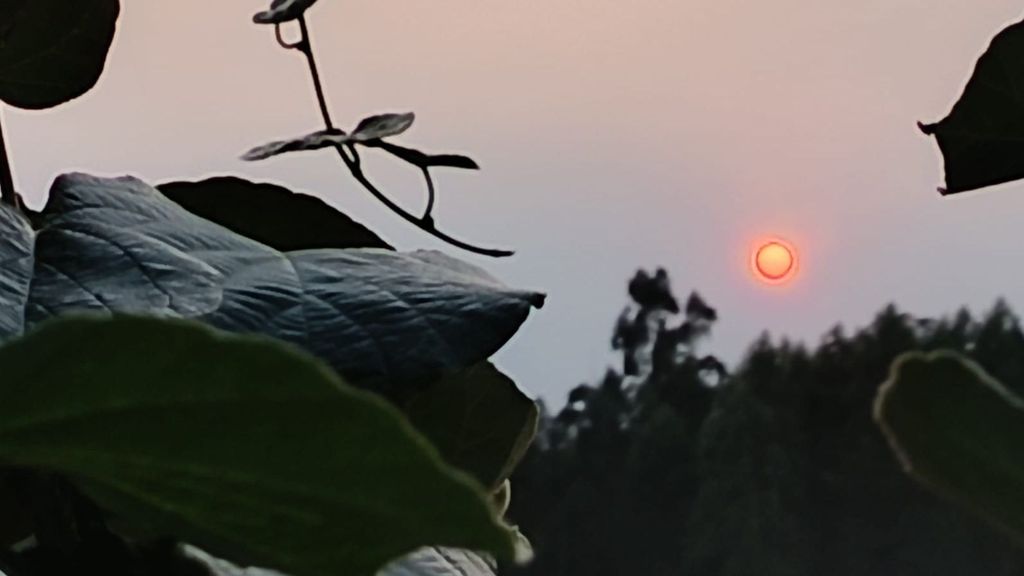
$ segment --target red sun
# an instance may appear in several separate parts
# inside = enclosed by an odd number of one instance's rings
[[[758,278],[767,283],[776,284],[782,283],[792,278],[797,269],[797,255],[795,250],[789,243],[776,239],[760,242],[755,249],[752,256],[752,267]]]

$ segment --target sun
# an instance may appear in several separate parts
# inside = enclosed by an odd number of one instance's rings
[[[771,284],[781,284],[791,279],[797,271],[798,260],[796,251],[791,244],[779,239],[772,239],[759,242],[755,247],[752,253],[751,263],[753,271],[758,278],[764,282]]]

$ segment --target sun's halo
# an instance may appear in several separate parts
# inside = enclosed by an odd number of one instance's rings
[[[753,251],[751,262],[754,274],[762,281],[771,284],[782,284],[792,278],[797,269],[797,253],[791,244],[779,239],[772,239],[759,242]]]

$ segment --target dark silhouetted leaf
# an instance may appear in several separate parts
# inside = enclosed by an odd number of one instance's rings
[[[580,402],[584,402],[591,397],[594,391],[595,390],[588,385],[582,384],[571,390],[568,396],[568,404],[572,405]]]
[[[1024,444],[1024,400],[1016,396],[972,362],[954,353],[941,352],[932,354],[912,353],[894,363],[890,379],[882,387],[876,402],[875,415],[904,467],[912,476],[939,494],[965,505],[1020,537],[1024,537]]]
[[[279,24],[291,21],[303,16],[305,12],[317,2],[317,0],[273,0],[269,9],[265,11],[257,13],[253,18],[254,22],[260,24]]]
[[[636,304],[645,309],[658,310],[663,310],[674,314],[680,311],[679,305],[672,293],[667,272],[660,267],[652,278],[645,270],[639,270],[629,284],[629,293]]]
[[[686,313],[687,317],[696,322],[716,322],[718,318],[717,310],[706,303],[706,302],[698,293],[694,292],[689,298],[686,305]]]
[[[43,109],[53,107],[83,95],[96,84],[104,68],[108,52],[113,40],[120,9],[119,0],[0,0],[0,100],[13,106],[28,109]]]
[[[291,251],[324,248],[390,248],[392,247],[371,231],[316,197],[297,193],[276,185],[252,182],[234,177],[217,177],[198,182],[174,182],[158,186],[160,192],[195,215],[217,223],[239,234],[281,251]]]
[[[389,113],[369,117],[362,120],[352,134],[352,139],[357,142],[365,142],[402,134],[410,128],[416,117],[413,113],[396,114]]]
[[[242,160],[251,161],[263,160],[278,155],[292,152],[307,151],[339,146],[353,141],[353,137],[340,130],[333,129],[319,131],[294,139],[276,141],[256,147],[248,151],[242,156]]]
[[[310,250],[284,253],[238,235],[218,225],[193,215],[135,178],[106,179],[76,174],[59,177],[53,186],[35,242],[35,271],[26,312],[28,322],[33,324],[64,313],[85,310],[108,311],[201,319],[221,329],[244,333],[260,333],[292,342],[323,358],[350,381],[369,386],[391,382],[424,381],[472,367],[494,354],[518,329],[533,307],[543,305],[543,294],[509,288],[479,268],[436,252],[397,253],[380,249]]]
[[[422,168],[439,167],[446,167],[464,169],[478,170],[479,166],[474,160],[466,156],[454,154],[442,154],[432,155],[416,150],[381,141],[367,143],[368,146],[380,148],[409,163]]]
[[[110,514],[114,524],[131,533],[172,536],[241,563],[278,569],[295,576],[328,576],[371,573],[395,558],[426,545],[443,545],[490,551],[510,560],[515,555],[513,535],[496,520],[488,500],[474,485],[445,467],[434,450],[383,400],[344,385],[327,366],[292,347],[264,338],[229,335],[186,321],[117,317],[60,319],[0,349],[0,464],[55,472],[67,477]]]
[[[996,36],[989,48],[979,60],[963,94],[947,118],[935,124],[921,125],[922,131],[936,137],[945,160],[946,186],[939,190],[944,194],[957,193],[1012,181],[1024,178],[1024,65],[1024,22],[1011,26]]]
[[[439,381],[411,401],[406,411],[413,424],[437,446],[448,463],[470,473],[491,490],[497,490],[507,478],[526,452],[537,430],[539,411],[534,401],[522,393],[513,381],[489,363],[484,363]]]
[[[14,473],[0,469],[0,548],[7,549],[32,536],[34,532],[33,514],[27,501],[23,498],[19,489],[15,486]]]

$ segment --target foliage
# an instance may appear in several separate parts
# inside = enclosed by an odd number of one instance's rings
[[[534,292],[510,289],[479,268],[436,252],[402,253],[378,249],[278,251],[187,213],[143,182],[133,178],[108,179],[72,173],[56,179],[27,259],[15,252],[20,264],[33,269],[30,283],[18,297],[29,325],[65,312],[87,309],[132,313],[146,312],[203,320],[223,330],[260,332],[298,344],[324,358],[349,380],[380,389],[412,379],[434,377],[473,366],[497,351],[516,331],[534,305],[540,305],[544,297]]]
[[[1016,443],[1016,430],[1024,425],[1020,396],[1007,388],[1021,385],[1019,369],[1000,382],[962,357],[949,353],[929,356],[908,355],[893,367],[891,379],[880,390],[875,413],[895,452],[908,471],[925,485],[965,505],[1007,529],[1024,543],[1024,511],[1019,505],[1024,487],[1018,467],[1020,448]],[[936,124],[920,126],[924,132],[935,136],[945,159],[947,187],[942,193],[953,193],[1024,179],[1024,107],[1020,93],[1024,70],[1019,63],[1024,55],[1024,21],[1010,26],[997,35],[979,61],[962,95],[947,118]],[[1006,354],[1020,354],[1020,350],[1001,350]]]
[[[513,381],[489,363],[483,363],[442,379],[431,386],[428,390],[413,397],[405,407],[411,422],[437,446],[447,462],[461,469],[468,471],[485,486],[495,491],[499,490],[525,453],[536,432],[539,415],[537,405],[520,392]]]
[[[157,187],[162,194],[194,215],[215,222],[236,233],[283,252],[325,248],[374,248],[393,249],[390,245],[373,232],[344,214],[333,209],[323,201],[313,196],[295,193],[283,187],[265,183],[257,184],[235,177],[216,177],[196,182],[168,182]],[[287,214],[289,218],[282,218],[280,214]]]
[[[891,377],[881,389],[876,406],[876,417],[885,430],[906,471],[938,492],[980,510],[1012,533],[1024,534],[1024,500],[1012,496],[1024,492],[1024,471],[1020,470],[1022,447],[1019,440],[1024,434],[1024,400],[987,375],[982,368],[958,355],[946,352],[929,354],[911,353],[894,363]]]
[[[377,200],[394,213],[421,230],[455,247],[478,254],[495,257],[512,256],[512,251],[485,248],[457,239],[438,229],[434,217],[434,210],[437,200],[435,180],[431,169],[441,167],[476,170],[480,168],[474,160],[459,154],[431,154],[396,144],[387,139],[402,134],[411,127],[415,119],[414,113],[392,113],[376,114],[363,118],[350,133],[335,127],[320,76],[316,57],[312,47],[310,30],[306,21],[306,12],[318,0],[274,0],[269,10],[255,14],[253,21],[259,24],[273,25],[278,43],[284,49],[297,51],[304,55],[313,85],[324,128],[300,136],[275,141],[251,149],[241,157],[249,161],[264,160],[285,153],[330,149],[334,151],[356,181]],[[363,170],[360,149],[379,149],[419,169],[425,181],[427,200],[423,215],[416,216],[394,202],[370,180]],[[293,21],[298,23],[300,39],[293,43],[286,42],[281,26]]]
[[[49,324],[0,350],[0,368],[6,381],[0,397],[0,464],[64,475],[109,514],[109,521],[146,537],[176,537],[225,555],[296,573],[325,576],[345,571],[368,573],[389,560],[425,545],[438,543],[490,551],[512,559],[513,548],[473,485],[446,470],[430,448],[380,399],[343,385],[326,365],[268,339],[219,334],[196,324],[117,317],[110,319],[65,319]],[[385,543],[376,535],[380,530],[390,533]]]
[[[97,83],[104,68],[107,54],[113,41],[120,8],[119,0],[76,0],[76,6],[70,10],[63,0],[0,0],[0,66],[0,100],[13,106],[29,109],[50,108],[81,96]]]
[[[380,576],[494,576],[495,572],[494,564],[472,553],[460,550],[440,549],[435,548],[421,551],[386,567]]]
[[[679,574],[682,570],[681,544],[698,479],[693,464],[699,452],[698,434],[715,394],[713,385],[725,378],[723,366],[712,356],[700,356],[698,348],[718,314],[694,293],[683,312],[672,295],[666,272],[658,271],[653,276],[641,271],[630,284],[631,304],[622,314],[615,331],[613,345],[622,351],[624,372],[610,370],[598,386],[581,385],[571,392],[566,406],[555,415],[544,415],[538,440],[511,480],[517,491],[509,514],[530,536],[538,553],[534,564],[518,571],[508,566],[509,574]]]
[[[137,179],[68,174],[57,177],[41,214],[22,209],[0,125],[0,569],[12,576],[83,573],[150,575],[266,573],[260,566],[300,576],[385,573],[442,576],[471,570],[488,575],[493,559],[523,561],[530,550],[519,531],[502,520],[509,494],[506,479],[532,439],[536,425],[536,405],[488,361],[544,299],[541,293],[509,288],[480,268],[436,252],[398,252],[371,231],[311,196],[231,177],[165,184],[158,190]],[[0,0],[0,101],[23,108],[46,109],[80,96],[97,83],[113,41],[120,8],[118,0]],[[258,23],[298,23],[303,40],[296,46],[307,58],[331,139],[319,143],[334,149],[371,192],[380,195],[361,171],[356,145],[379,148],[421,168],[428,182],[429,205],[422,219],[398,212],[437,238],[482,254],[508,255],[455,241],[433,226],[434,186],[429,167],[478,168],[465,156],[427,154],[382,140],[408,129],[413,115],[373,115],[342,140],[332,131],[304,16],[315,0],[274,0]]]
[[[728,374],[714,369],[713,357],[699,355],[700,337],[679,345],[663,340],[665,334],[707,334],[714,314],[680,319],[666,310],[708,307],[671,305],[665,275],[638,274],[629,291],[647,305],[633,304],[614,332],[620,345],[623,331],[637,316],[661,316],[628,342],[641,344],[619,348],[627,365],[640,366],[636,377],[612,370],[598,386],[582,386],[570,392],[565,408],[544,416],[537,441],[512,479],[517,492],[509,514],[532,538],[538,558],[532,566],[507,569],[508,574],[555,576],[623,574],[729,576],[763,574],[792,576],[890,574],[930,576],[1011,575],[1024,571],[1024,554],[1014,543],[970,514],[935,497],[904,475],[871,415],[876,392],[894,360],[910,351],[946,349],[967,355],[1003,381],[1024,382],[1024,334],[1016,316],[1001,302],[979,321],[965,311],[944,320],[915,319],[889,306],[871,325],[850,335],[836,327],[813,350],[764,337],[753,345],[743,362]],[[666,364],[651,361],[658,342],[675,352]],[[921,412],[916,401],[906,409],[918,414],[911,425],[935,412]],[[955,399],[932,399],[953,409]],[[951,425],[944,438],[962,429]],[[960,441],[958,451],[976,445]]]
[[[1024,107],[1021,102],[1024,69],[1018,65],[1024,55],[1024,21],[1011,26],[996,36],[988,50],[982,56],[960,99],[946,118],[936,124],[921,124],[921,129],[927,134],[935,136],[945,157],[946,187],[939,190],[944,194],[952,194],[1012,181],[1024,178],[1024,138]]]

